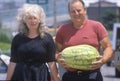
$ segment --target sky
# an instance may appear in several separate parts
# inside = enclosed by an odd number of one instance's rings
[[[89,6],[89,3],[91,3],[99,1],[100,0],[84,0],[86,6]],[[120,5],[120,0],[105,0],[111,2],[116,2],[119,7]]]

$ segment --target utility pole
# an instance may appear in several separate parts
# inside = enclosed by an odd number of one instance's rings
[[[98,3],[98,16],[100,20],[101,12],[101,0],[99,0]]]
[[[56,25],[57,21],[56,14],[56,0],[54,0],[54,3],[53,1],[54,7],[53,5],[54,9],[53,7],[54,19],[54,30],[55,28],[54,32],[56,34],[57,29]]]

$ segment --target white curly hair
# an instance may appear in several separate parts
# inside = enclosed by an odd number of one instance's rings
[[[28,35],[28,29],[26,24],[25,23],[25,18],[27,14],[33,15],[34,16],[39,19],[40,23],[38,29],[38,33],[42,39],[44,37],[45,29],[46,27],[47,29],[45,22],[45,17],[46,17],[45,13],[43,9],[40,5],[34,4],[25,4],[20,8],[18,9],[18,13],[16,19],[17,17],[18,23],[18,32],[25,35]]]

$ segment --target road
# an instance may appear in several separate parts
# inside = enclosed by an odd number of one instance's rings
[[[104,81],[120,81],[120,78],[116,78],[115,75],[115,70],[114,66],[109,66],[109,67],[105,65],[104,64],[102,68],[101,69],[101,70],[103,77]]]
[[[0,81],[4,81],[6,77],[6,73],[0,73]]]

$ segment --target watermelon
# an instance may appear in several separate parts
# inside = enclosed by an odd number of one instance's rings
[[[72,68],[83,70],[90,70],[91,68],[90,69],[92,62],[93,62],[97,60],[97,57],[99,54],[98,50],[92,46],[88,45],[76,45],[78,46],[73,46],[65,48],[61,53],[61,58],[64,59],[68,66]]]

